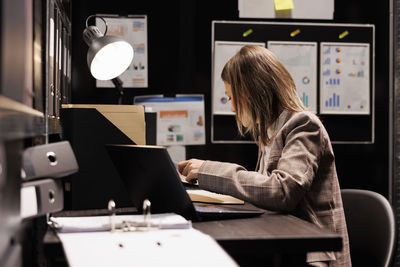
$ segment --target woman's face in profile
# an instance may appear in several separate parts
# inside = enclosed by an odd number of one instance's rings
[[[245,107],[242,104],[242,114],[236,114],[237,119],[241,122],[244,127],[248,127],[250,124],[250,120],[251,120]],[[236,113],[235,107],[235,103],[236,99],[234,99],[232,93],[232,89],[231,85],[226,82],[224,82],[225,88],[225,93],[228,97],[231,103],[231,111],[235,113]]]

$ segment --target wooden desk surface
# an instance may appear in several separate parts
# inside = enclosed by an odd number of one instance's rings
[[[340,235],[327,230],[321,229],[310,223],[290,215],[266,211],[266,213],[259,217],[240,219],[199,222],[193,223],[193,227],[213,237],[223,247],[227,249],[232,249],[251,248],[255,250],[274,252],[294,252],[299,253],[313,251],[339,251],[342,247],[342,240]]]

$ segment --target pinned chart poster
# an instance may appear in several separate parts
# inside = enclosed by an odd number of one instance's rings
[[[107,35],[119,36],[126,41],[131,44],[134,50],[134,57],[132,62],[126,71],[119,76],[123,83],[122,86],[126,88],[131,87],[139,88],[148,87],[148,56],[147,33],[147,16],[117,17],[109,17],[101,15],[106,20],[108,28],[107,31]],[[105,81],[101,80],[96,80],[96,87],[110,87],[115,88],[112,82],[108,80]],[[101,32],[104,32],[105,28],[104,23],[98,18],[96,18],[96,24]]]
[[[310,111],[316,113],[317,111],[317,42],[292,42],[288,41],[284,42],[280,41],[268,41],[268,49],[274,53],[290,73],[296,86],[298,94],[304,106]]]
[[[319,19],[332,20],[334,16],[334,0],[264,0],[238,0],[239,18],[280,18],[303,19]],[[312,8],[312,12],[310,12],[310,7]]]
[[[248,45],[256,45],[260,46],[265,47],[265,43],[245,42],[234,42],[216,41],[214,47],[213,72],[213,95],[212,104],[214,114],[228,114],[235,115],[231,110],[231,104],[228,99],[225,93],[225,88],[224,83],[221,78],[221,73],[226,62],[240,50],[243,46]],[[245,32],[249,33],[250,31]]]
[[[134,102],[135,105],[141,105],[145,106],[146,110],[150,110],[153,112],[157,112],[157,145],[171,146],[172,145],[196,145],[205,144],[205,124],[204,101],[203,95],[178,95],[175,97],[166,97],[155,95],[157,96],[141,96],[135,97]]]
[[[320,79],[320,114],[370,114],[370,47],[369,43],[321,43]]]

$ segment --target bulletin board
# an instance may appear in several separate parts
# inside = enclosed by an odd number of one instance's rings
[[[254,44],[267,47],[278,57],[291,74],[295,82],[299,97],[308,110],[318,115],[326,128],[331,139],[332,143],[374,143],[374,111],[375,71],[374,67],[375,31],[374,25],[368,24],[299,23],[287,23],[244,21],[212,21],[212,87],[211,138],[213,143],[242,143],[253,142],[250,137],[240,137],[235,120],[235,115],[227,108],[230,104],[224,96],[223,82],[220,77],[221,65],[241,47],[247,44]]]

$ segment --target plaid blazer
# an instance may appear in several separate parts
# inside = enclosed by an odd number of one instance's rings
[[[341,234],[343,241],[343,249],[339,252],[312,252],[307,254],[307,262],[324,261],[330,261],[330,266],[351,266],[348,237],[341,196],[336,170],[333,151],[328,134],[318,117],[312,113],[306,111],[292,113],[284,110],[274,125],[268,130],[271,141],[268,146],[261,146],[259,150],[259,162],[257,171],[249,171],[237,164],[212,161],[205,161],[200,168],[198,178],[199,186],[204,189],[234,196],[249,202],[264,209],[286,212],[317,225]]]

